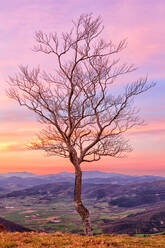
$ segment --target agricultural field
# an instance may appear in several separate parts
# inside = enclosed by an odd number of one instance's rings
[[[8,198],[1,200],[0,216],[6,219],[14,222],[18,224],[22,225],[35,231],[51,233],[56,231],[77,233],[82,234],[83,230],[79,216],[74,209],[73,203],[70,199],[60,198],[60,197],[49,200],[41,200],[36,197],[30,197],[28,196],[24,198]],[[126,210],[120,209],[116,207],[110,207],[108,203],[94,200],[94,199],[83,201],[88,207],[90,211],[94,230],[94,234],[98,234],[102,233],[102,228],[104,225],[105,220],[111,220],[120,219],[125,217],[131,214],[144,211],[145,209],[141,208]]]

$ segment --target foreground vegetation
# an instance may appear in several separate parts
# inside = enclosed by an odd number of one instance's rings
[[[32,232],[30,233],[0,233],[0,247],[3,248],[61,248],[91,248],[95,247],[98,248],[112,248],[116,247],[125,248],[135,248],[133,247],[139,248],[144,247],[142,248],[152,247],[157,248],[161,247],[161,248],[165,247],[165,236],[161,236],[141,237],[131,237],[127,235],[97,235],[92,237],[88,236],[82,236],[75,234],[62,234],[57,232],[53,234],[39,233]]]

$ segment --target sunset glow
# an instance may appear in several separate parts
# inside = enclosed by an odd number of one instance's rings
[[[165,0],[150,1],[134,0],[120,0],[116,1],[110,0],[82,0],[78,1],[72,0],[65,1],[51,0],[46,1],[40,0],[15,0],[13,1],[7,0],[1,3],[0,14],[0,28],[1,32],[0,47],[0,129],[0,173],[12,171],[27,171],[39,174],[45,174],[56,173],[62,171],[74,171],[74,170],[69,160],[57,157],[47,157],[45,152],[28,150],[27,145],[42,128],[42,124],[38,122],[36,116],[31,112],[20,106],[6,95],[8,76],[15,74],[18,70],[18,65],[29,65],[31,68],[39,66],[44,70],[50,71],[55,70],[55,63],[52,56],[33,52],[32,49],[35,44],[34,37],[35,31],[41,30],[45,32],[57,32],[60,34],[71,29],[72,24],[72,20],[79,17],[83,13],[93,13],[94,17],[99,15],[102,17],[104,26],[103,37],[106,41],[111,40],[116,43],[125,38],[127,39],[127,48],[119,55],[122,61],[137,66],[137,70],[125,77],[121,77],[117,83],[122,86],[137,79],[148,75],[148,79],[157,83],[155,87],[135,99],[135,105],[139,110],[139,114],[145,121],[145,125],[132,128],[127,135],[133,147],[133,152],[129,153],[126,158],[119,159],[107,157],[99,161],[89,164],[85,163],[81,166],[83,170],[96,170],[138,175],[148,174],[165,176]]]

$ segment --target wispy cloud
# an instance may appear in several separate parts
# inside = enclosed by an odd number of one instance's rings
[[[163,122],[154,122],[150,123],[150,124],[139,127],[135,127],[131,129],[130,128],[129,135],[130,136],[146,136],[144,135],[148,136],[157,135],[161,136],[161,135],[165,134],[165,127]]]

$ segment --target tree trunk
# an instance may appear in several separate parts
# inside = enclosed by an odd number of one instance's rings
[[[84,230],[84,234],[89,236],[93,235],[91,223],[88,209],[83,205],[81,198],[82,179],[82,172],[79,166],[76,166],[75,171],[75,179],[74,196],[74,202],[75,208],[78,213],[80,216],[82,220]]]

